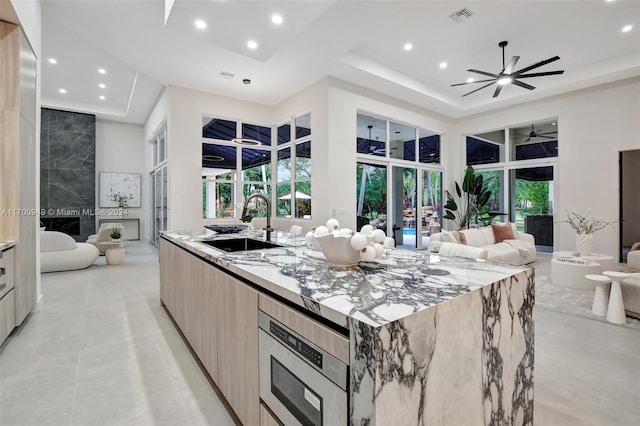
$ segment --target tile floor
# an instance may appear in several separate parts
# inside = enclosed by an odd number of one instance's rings
[[[126,264],[118,266],[106,266],[102,257],[94,267],[81,271],[42,275],[43,304],[0,348],[0,426],[77,425],[177,425],[232,425],[232,420],[205,378],[158,301],[157,251],[147,244],[128,242]],[[538,308],[536,308],[535,425],[636,425],[640,423],[640,331]]]

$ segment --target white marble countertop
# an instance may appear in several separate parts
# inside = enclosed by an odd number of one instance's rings
[[[219,234],[203,228],[187,231],[169,231],[161,233],[162,237],[227,270],[267,290],[310,310],[339,325],[346,327],[351,318],[375,327],[390,323],[517,274],[522,274],[522,280],[533,274],[533,269],[523,266],[440,256],[421,251],[396,249],[388,251],[383,258],[370,262],[361,262],[355,267],[333,267],[328,264],[321,252],[312,251],[302,236],[279,232],[272,235],[272,241],[285,247],[227,253],[201,243],[202,239],[222,239],[261,235],[262,231],[248,231],[238,234]]]
[[[12,240],[8,241],[0,241],[0,251],[3,251],[15,246],[15,240]]]

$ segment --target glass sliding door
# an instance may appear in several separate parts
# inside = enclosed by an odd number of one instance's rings
[[[371,224],[389,234],[387,219],[387,166],[363,163],[357,163],[356,191],[357,197],[357,230],[367,224]]]
[[[391,194],[392,192],[391,204],[393,224],[393,236],[396,241],[396,246],[401,246],[413,248],[417,247],[418,236],[421,236],[422,223],[421,220],[421,212],[416,212],[418,190],[417,169],[413,168],[405,167],[392,166],[392,183]]]
[[[152,204],[151,219],[151,228],[150,241],[152,244],[157,246],[157,240],[158,232],[167,230],[167,166],[165,165],[150,173],[150,191]]]
[[[428,236],[441,231],[441,225],[440,221],[442,216],[442,172],[434,170],[421,170],[422,178],[421,198],[422,204],[421,214],[422,232],[422,237],[419,242],[422,248],[428,247]]]
[[[519,230],[533,235],[540,250],[547,251],[552,251],[553,245],[553,179],[554,173],[552,165],[546,166],[514,169],[510,170],[510,186],[511,222],[516,223]]]

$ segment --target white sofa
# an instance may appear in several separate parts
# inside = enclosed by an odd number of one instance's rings
[[[629,278],[622,281],[621,286],[625,310],[627,315],[640,319],[640,248],[629,252],[627,255],[627,265],[628,267],[638,271],[630,274]]]
[[[526,264],[535,261],[536,255],[535,239],[533,235],[521,232],[518,232],[515,224],[511,224],[514,239],[509,239],[496,243],[494,232],[491,226],[480,228],[449,232],[445,231],[431,235],[428,250],[438,252],[443,241],[460,244],[463,243],[469,246],[481,248],[487,250],[487,260],[516,264]],[[460,234],[464,235],[462,243]]]
[[[99,250],[95,246],[85,243],[77,243],[73,238],[66,234],[54,231],[41,231],[40,236],[40,247],[41,273],[82,269],[86,268],[92,264],[99,256]]]

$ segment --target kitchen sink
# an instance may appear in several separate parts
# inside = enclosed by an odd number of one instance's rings
[[[204,240],[200,243],[208,245],[223,251],[230,252],[244,251],[283,247],[280,245],[265,241],[248,238],[229,238],[227,239]]]

